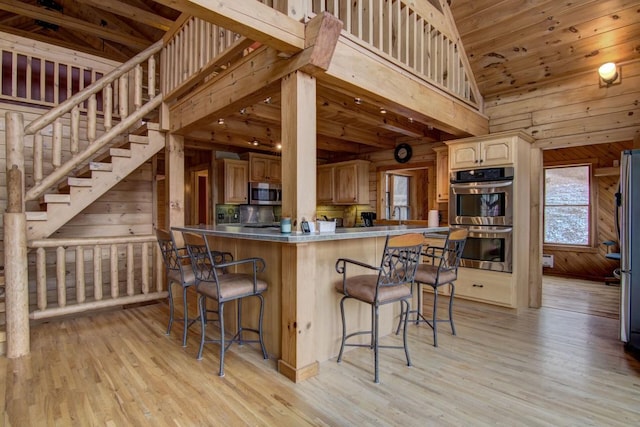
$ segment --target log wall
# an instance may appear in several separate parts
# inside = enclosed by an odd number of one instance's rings
[[[614,168],[614,161],[620,159],[620,151],[631,147],[633,139],[640,135],[640,62],[622,64],[622,80],[620,84],[604,87],[599,86],[596,71],[553,83],[539,90],[530,92],[522,91],[485,100],[486,112],[490,119],[490,132],[522,129],[536,138],[536,145],[543,149],[545,165],[583,161],[592,161],[594,170],[600,168]],[[560,250],[545,245],[544,254],[554,254],[554,268],[545,268],[545,273],[600,280],[610,277],[619,263],[605,259],[606,247],[601,243],[606,240],[617,240],[615,229],[613,195],[617,189],[618,175],[594,176],[592,211],[596,219],[592,247],[584,250]]]

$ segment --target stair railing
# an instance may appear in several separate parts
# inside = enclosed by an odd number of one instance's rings
[[[156,94],[158,85],[156,77],[156,56],[163,46],[162,39],[100,79],[33,121],[24,127],[24,136],[33,135],[33,174],[34,186],[25,192],[25,201],[35,200],[63,179],[73,170],[101,150],[117,136],[123,134],[131,127],[159,106],[162,101],[162,94]],[[81,108],[86,103],[86,147],[81,147],[81,128],[80,124]],[[102,93],[102,126],[106,132],[98,136],[98,93]],[[69,138],[65,140],[63,129],[63,117],[70,112]],[[51,139],[50,154],[45,155],[44,138],[50,135]],[[120,123],[113,125],[114,111]],[[63,164],[63,149],[69,153]],[[143,78],[145,71],[147,76],[145,93]],[[68,146],[63,147],[63,141],[67,142]],[[50,164],[45,165],[45,159],[49,160]],[[134,111],[130,114],[130,104]],[[130,81],[134,82],[130,90]],[[53,130],[48,129],[53,123]]]

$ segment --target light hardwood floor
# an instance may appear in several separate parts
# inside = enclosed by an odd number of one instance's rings
[[[295,385],[276,372],[276,360],[263,361],[255,347],[234,347],[227,353],[224,379],[217,376],[216,346],[206,346],[203,361],[196,361],[198,327],[191,329],[187,347],[182,349],[179,327],[168,337],[164,335],[168,311],[166,303],[162,303],[41,324],[32,327],[32,354],[16,360],[0,359],[0,401],[5,403],[3,420],[6,426],[207,426],[211,425],[344,426],[502,425],[507,426],[628,426],[640,423],[640,363],[625,353],[618,339],[618,320],[547,307],[526,310],[516,315],[456,300],[455,317],[459,336],[453,337],[447,327],[442,325],[438,348],[432,347],[432,331],[423,325],[409,327],[412,367],[406,367],[402,350],[381,350],[381,384],[373,384],[373,357],[367,348],[349,351],[340,365],[334,359],[321,363],[319,376]],[[399,339],[393,335],[384,341],[398,343]]]

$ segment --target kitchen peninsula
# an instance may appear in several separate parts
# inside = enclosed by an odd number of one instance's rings
[[[174,231],[202,233],[213,239],[215,249],[231,252],[236,260],[254,256],[264,258],[267,266],[261,277],[269,283],[269,290],[264,294],[265,300],[264,333],[266,346],[270,357],[278,359],[278,371],[293,381],[300,381],[318,374],[319,362],[335,357],[338,353],[341,335],[339,297],[334,287],[340,277],[335,270],[335,262],[339,257],[351,258],[373,265],[379,265],[386,235],[398,235],[411,232],[426,233],[447,232],[447,227],[429,227],[408,225],[346,228],[329,233],[306,233],[296,232],[285,234],[274,228],[249,228],[236,225],[200,225],[196,226],[173,227]],[[370,328],[370,310],[362,304],[347,304],[347,322],[351,330]],[[381,308],[380,314],[381,336],[391,333],[397,323],[399,306],[395,304]],[[249,301],[243,308],[246,321],[257,318],[256,312],[258,304],[252,305],[253,301]],[[301,283],[296,277],[305,277],[305,281]],[[368,273],[372,270],[362,270]]]

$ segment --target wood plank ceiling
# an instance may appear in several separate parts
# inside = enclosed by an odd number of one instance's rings
[[[597,67],[607,61],[626,62],[640,59],[640,1],[610,0],[581,0],[572,2],[507,0],[450,0],[449,3],[480,90],[485,99],[523,90],[531,91],[551,81],[580,73],[592,72],[595,80]],[[149,0],[0,0],[0,31],[6,32],[117,60],[124,61],[159,39],[179,16],[180,12]],[[439,141],[452,137],[428,124],[415,122],[411,118],[381,113],[380,107],[356,102],[357,94],[340,92],[321,85],[318,90],[318,151],[327,158],[391,148],[400,141],[421,138],[425,141]],[[248,106],[220,123],[212,123],[191,135],[197,145],[216,143],[239,149],[248,148],[275,152],[279,139],[279,94],[275,91],[266,102]]]

